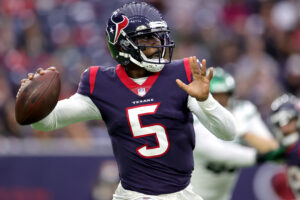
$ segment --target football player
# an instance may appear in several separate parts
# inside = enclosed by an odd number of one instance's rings
[[[109,19],[106,28],[106,37],[108,46],[112,56],[120,64],[115,67],[91,66],[83,73],[77,93],[68,99],[59,101],[54,110],[44,119],[32,125],[33,128],[40,130],[51,130],[60,128],[79,121],[102,119],[106,124],[119,170],[120,183],[112,199],[117,200],[159,199],[164,200],[198,200],[202,199],[191,190],[190,181],[192,171],[194,166],[193,159],[194,138],[193,119],[192,112],[198,117],[200,122],[218,137],[227,140],[232,140],[235,135],[235,124],[233,116],[213,98],[209,92],[210,82],[213,73],[212,68],[206,74],[206,63],[204,59],[199,67],[196,57],[171,61],[174,44],[170,36],[168,26],[157,9],[144,2],[130,2],[116,10]],[[43,74],[45,70],[38,70],[38,73]],[[164,59],[167,54],[168,59]]]
[[[267,153],[264,157],[268,160],[276,160],[280,159],[284,161],[286,165],[286,168],[275,175],[272,179],[272,185],[276,194],[283,200],[287,200],[300,199],[300,158],[299,154],[300,150],[300,142],[299,138],[300,130],[300,100],[292,95],[285,94],[273,101],[271,106],[272,112],[270,119],[276,137],[281,144],[281,147],[274,151]]]
[[[206,200],[230,200],[235,183],[239,173],[237,169],[254,165],[257,161],[258,156],[278,147],[276,140],[272,139],[272,135],[264,123],[256,107],[249,101],[236,99],[234,96],[235,82],[232,76],[221,68],[215,68],[213,77],[211,83],[210,90],[215,99],[233,113],[237,123],[237,136],[235,141],[224,141],[217,138],[206,130],[195,117],[196,146],[194,151],[195,167],[192,177],[192,184],[194,191],[202,196]]]

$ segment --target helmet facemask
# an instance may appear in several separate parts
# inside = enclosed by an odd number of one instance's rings
[[[172,54],[173,54],[174,43],[171,38],[169,34],[170,31],[164,27],[158,27],[160,28],[152,29],[150,28],[138,31],[133,33],[123,34],[125,41],[120,42],[122,49],[119,53],[119,56],[127,58],[133,63],[145,69],[150,72],[156,72],[161,71],[165,64],[171,63]],[[160,41],[160,45],[148,45],[138,44],[138,38],[142,37],[155,37]],[[156,53],[154,58],[147,57],[144,52],[148,48],[153,48],[157,49]],[[168,55],[168,59],[165,59],[166,55]],[[126,65],[126,63],[123,64]]]

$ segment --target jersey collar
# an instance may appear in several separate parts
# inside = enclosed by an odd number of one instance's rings
[[[148,79],[141,85],[138,84],[133,81],[127,74],[124,67],[123,67],[119,64],[116,68],[116,72],[119,78],[124,85],[130,90],[137,95],[141,97],[145,96],[151,88],[157,79],[160,73],[160,72],[153,73],[153,74],[146,78]]]

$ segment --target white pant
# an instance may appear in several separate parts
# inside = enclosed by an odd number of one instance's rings
[[[113,196],[113,200],[203,200],[201,197],[192,191],[192,186],[190,185],[183,190],[173,193],[168,194],[156,195],[157,196],[152,195],[148,195],[137,192],[132,191],[124,189],[121,184],[120,182],[116,190],[114,195]]]
[[[206,168],[204,163],[197,162],[195,158],[195,166],[197,165],[194,170],[192,174],[191,183],[193,187],[193,191],[198,194],[202,196],[205,200],[227,200],[231,199],[232,194],[234,186],[238,177],[238,172],[227,173],[227,172],[222,173],[218,174],[214,173]]]

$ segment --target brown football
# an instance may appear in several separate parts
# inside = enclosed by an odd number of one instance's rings
[[[27,81],[22,89],[19,93],[17,100],[16,98],[15,113],[16,119],[18,123],[22,125],[26,125],[31,124],[40,120],[47,116],[55,107],[59,99],[61,83],[59,73],[56,71],[49,70],[45,70],[45,74],[41,75],[36,73],[33,79]]]

